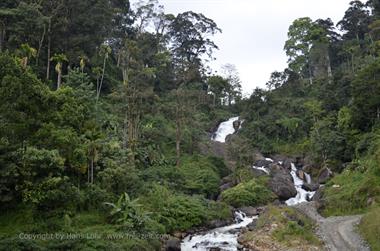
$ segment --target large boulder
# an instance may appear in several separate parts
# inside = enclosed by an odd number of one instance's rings
[[[312,200],[315,201],[316,201],[320,202],[323,197],[323,193],[325,188],[322,186],[316,191],[316,192],[313,197]]]
[[[165,251],[181,251],[181,241],[177,238],[173,238],[175,237],[171,238],[166,242],[165,249]]]
[[[295,189],[292,177],[289,172],[289,171],[278,165],[273,164],[272,166],[271,164],[271,178],[269,182],[269,188],[282,200],[286,200],[293,197],[297,195],[297,190]]]
[[[259,214],[259,210],[257,208],[248,206],[246,207],[244,207],[238,208],[238,210],[244,213],[248,216],[250,217],[251,216],[255,216]]]
[[[304,183],[302,186],[303,189],[307,191],[314,191],[318,190],[319,186],[319,184],[313,183]]]
[[[268,174],[262,170],[257,169],[253,168],[251,168],[249,169],[253,176],[256,177],[266,176]]]
[[[282,163],[282,165],[285,169],[290,170],[291,170],[291,168],[292,160],[288,158],[286,158]]]
[[[298,170],[297,169],[296,174],[299,178],[305,182],[307,182],[307,179],[304,171],[302,170]]]
[[[237,120],[233,122],[233,126],[236,132],[240,127],[241,123],[241,121],[240,120]]]
[[[324,184],[331,178],[333,174],[331,170],[327,167],[325,167],[321,169],[318,176],[318,183],[323,184]]]
[[[231,182],[226,183],[222,184],[219,188],[220,191],[222,192],[226,190],[235,186],[235,184]]]
[[[254,162],[254,166],[259,167],[263,167],[268,168],[271,163],[272,165],[272,162],[268,160],[264,159],[259,159],[261,160],[257,160]]]

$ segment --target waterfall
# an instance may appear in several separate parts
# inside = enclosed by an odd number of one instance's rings
[[[225,143],[226,137],[229,135],[234,133],[235,131],[233,124],[235,121],[239,120],[239,117],[233,117],[226,121],[221,123],[218,128],[217,130],[211,139],[211,140],[223,143]]]
[[[303,202],[307,202],[308,200],[314,196],[315,192],[308,192],[302,188],[303,182],[303,180],[298,177],[296,173],[298,171],[293,163],[291,165],[291,175],[293,178],[294,185],[297,191],[297,195],[295,197],[288,199],[285,203],[289,206],[295,205]],[[310,179],[310,177],[308,174],[309,178],[305,178],[307,179]]]

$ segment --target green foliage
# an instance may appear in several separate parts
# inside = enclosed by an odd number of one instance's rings
[[[199,196],[192,196],[177,194],[174,193],[167,188],[163,186],[155,184],[150,188],[148,193],[142,200],[142,202],[147,209],[152,212],[152,219],[165,226],[166,232],[172,232],[178,230],[182,231],[187,229],[205,224],[207,221],[215,219],[226,219],[231,217],[231,212],[228,207],[224,204],[216,202],[208,202]]]
[[[266,204],[272,201],[276,198],[274,194],[265,186],[263,181],[257,180],[252,180],[244,183],[241,183],[234,187],[223,191],[222,196],[222,200],[231,205],[235,207],[252,206],[258,206]]]
[[[140,232],[145,231],[148,227],[149,222],[151,221],[150,217],[148,213],[142,210],[141,205],[138,201],[138,199],[131,200],[128,194],[124,192],[119,198],[116,203],[104,202],[107,206],[111,207],[110,216],[111,222],[116,224],[123,229],[132,230]]]
[[[217,168],[210,163],[207,158],[192,157],[184,160],[179,168],[178,172],[181,177],[180,183],[180,187],[185,191],[191,194],[203,194],[210,198],[214,197],[218,194],[220,178]]]
[[[279,227],[273,231],[272,235],[276,240],[290,244],[296,239],[302,240],[309,244],[321,245],[319,239],[315,236],[314,231],[314,225],[312,221],[305,216],[301,214],[297,213],[297,211],[291,208],[279,208],[270,206],[268,211],[259,219],[258,225],[262,227],[266,225],[275,223],[279,225]]]
[[[365,212],[368,208],[368,199],[371,198],[376,201],[380,201],[380,180],[378,159],[368,158],[359,161],[356,163],[352,164],[352,168],[346,169],[340,174],[334,177],[327,185],[323,197],[326,203],[324,204],[323,213],[326,215],[338,215],[355,214]],[[334,185],[338,185],[338,187],[334,187]]]

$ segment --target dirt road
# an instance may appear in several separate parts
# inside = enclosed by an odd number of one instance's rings
[[[310,202],[306,203],[302,203],[295,206],[294,207],[298,210],[306,215],[312,219],[317,223],[318,227],[317,233],[325,244],[327,250],[334,251],[370,251],[369,247],[356,231],[356,227],[360,220],[362,215],[348,216],[330,217],[326,218],[322,217],[317,211],[314,202]]]

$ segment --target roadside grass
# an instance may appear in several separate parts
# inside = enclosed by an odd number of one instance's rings
[[[272,235],[274,239],[280,242],[284,243],[288,246],[293,246],[292,243],[302,243],[311,245],[315,245],[319,246],[321,243],[314,233],[314,223],[310,219],[303,215],[299,213],[294,209],[289,207],[278,207],[270,206],[267,212],[260,216],[258,223],[258,227],[262,227],[269,224],[276,224],[279,226],[273,231]]]
[[[372,251],[380,251],[380,206],[376,206],[378,207],[372,207],[369,211],[369,212],[365,214],[359,225],[359,230],[362,235],[370,245]]]

